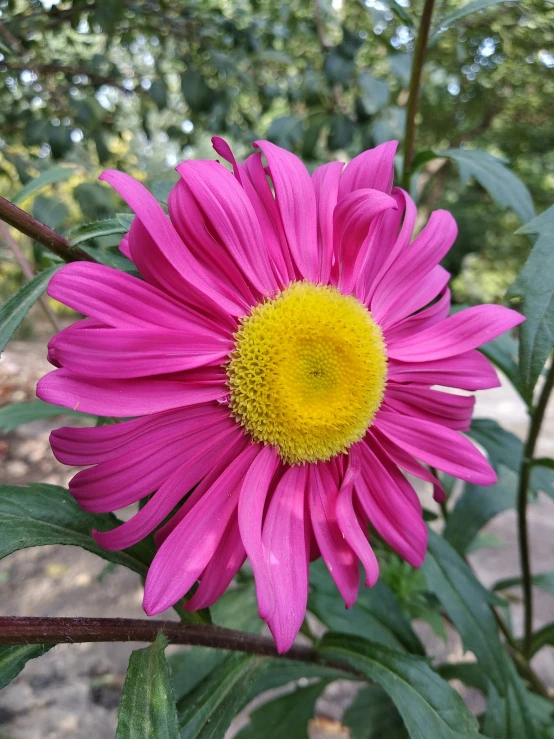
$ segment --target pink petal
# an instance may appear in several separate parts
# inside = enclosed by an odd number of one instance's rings
[[[340,162],[332,162],[316,168],[311,176],[315,193],[318,217],[319,281],[323,284],[327,284],[330,276],[333,256],[333,232],[334,210],[337,203],[340,178],[344,165]]]
[[[154,558],[146,578],[143,606],[148,615],[154,615],[163,611],[174,604],[187,593],[203,571],[216,552],[229,522],[237,506],[240,486],[247,470],[259,451],[259,447],[250,445],[235,459],[167,538]]]
[[[295,270],[279,210],[269,183],[261,160],[262,155],[259,151],[246,158],[240,169],[244,175],[242,179],[245,189],[255,209],[264,234],[274,267],[275,272],[283,288],[298,275]]]
[[[217,154],[218,154],[233,167],[233,174],[239,183],[243,184],[243,174],[229,144],[222,138],[218,136],[213,136],[211,140],[213,147]]]
[[[162,411],[211,401],[223,397],[226,392],[226,376],[222,371],[215,382],[187,381],[187,372],[182,373],[182,380],[158,378],[114,379],[81,378],[65,369],[58,369],[46,375],[39,381],[36,391],[38,397],[45,401],[84,412],[111,417],[122,417],[151,414]],[[206,373],[206,378],[214,376]]]
[[[81,428],[64,427],[51,432],[50,440],[54,454],[59,461],[65,464],[79,466],[91,465],[110,460],[133,450],[140,452],[145,449],[146,444],[165,443],[170,439],[179,436],[185,437],[216,423],[225,423],[234,424],[226,408],[214,403],[167,411],[119,423],[102,426]]]
[[[353,191],[364,188],[368,188],[390,193],[394,176],[394,158],[398,144],[397,140],[384,143],[357,156],[346,166],[341,178],[339,192],[339,201]]]
[[[446,288],[438,300],[427,308],[415,314],[401,320],[390,327],[383,329],[386,344],[392,343],[408,337],[445,319],[450,312],[451,298],[450,290]]]
[[[226,248],[243,273],[262,295],[275,291],[277,287],[264,243],[261,229],[250,201],[243,188],[233,175],[217,162],[209,161],[188,160],[178,165],[177,169],[202,211],[206,225],[217,241]]]
[[[240,536],[237,514],[235,510],[216,551],[203,572],[200,584],[194,595],[185,605],[186,611],[193,611],[212,606],[224,593],[244,562],[246,557],[245,549]]]
[[[252,464],[245,477],[240,495],[238,510],[238,521],[240,529],[240,533],[254,573],[260,618],[267,620],[272,614],[274,607],[274,599],[268,569],[268,555],[262,541],[262,524],[265,505],[270,485],[279,464],[279,458],[274,448],[266,445]]]
[[[309,502],[313,531],[323,558],[348,608],[354,605],[357,597],[359,585],[359,565],[353,551],[343,536],[337,522],[337,506],[338,490],[330,472],[325,464],[310,465],[309,484]]]
[[[69,489],[84,510],[96,512],[105,512],[117,510],[133,503],[158,489],[163,482],[179,468],[187,457],[203,449],[222,425],[216,417],[211,425],[199,430],[190,438],[175,434],[165,439],[160,436],[153,442],[141,447],[134,445],[112,459],[80,472],[70,481]],[[232,422],[225,424],[228,430],[233,430]]]
[[[364,530],[360,524],[359,518],[355,510],[353,496],[356,475],[345,479],[340,489],[336,504],[336,515],[339,528],[346,541],[360,560],[365,570],[365,587],[372,587],[377,582],[379,574],[379,564],[374,552],[368,540],[367,525]],[[359,458],[359,464],[361,469],[361,454],[358,449],[358,445],[354,445],[349,452],[349,460],[355,457]]]
[[[51,297],[72,308],[105,324],[120,328],[150,328],[154,326],[175,330],[197,329],[201,332],[224,335],[224,330],[220,324],[178,302],[155,287],[137,278],[106,266],[87,262],[73,262],[66,265],[51,278],[48,288],[48,293]]]
[[[443,321],[412,336],[395,343],[388,350],[389,357],[406,361],[432,361],[447,358],[476,348],[520,324],[526,319],[516,311],[498,305],[480,305],[458,312]]]
[[[261,149],[267,160],[269,171],[275,190],[275,197],[291,254],[302,276],[316,284],[318,278],[319,264],[317,237],[317,218],[315,192],[309,173],[300,159],[293,154],[267,141],[255,141],[254,145]]]
[[[418,462],[409,454],[373,427],[370,432],[379,442],[379,443],[391,460],[402,469],[419,479],[429,482],[433,485],[433,492],[435,501],[442,502],[446,499],[446,495],[441,483],[429,470]]]
[[[385,210],[390,208],[397,209],[396,200],[388,195],[378,190],[360,189],[351,193],[340,200],[334,212],[333,223],[334,252],[339,268],[339,286],[344,293],[350,293],[359,275],[364,269],[371,250],[366,240],[370,227],[377,216]]]
[[[427,362],[403,362],[389,359],[388,366],[388,376],[390,380],[400,383],[413,382],[429,386],[436,385],[467,390],[489,389],[500,386],[500,382],[494,368],[488,360],[475,349],[462,354],[444,359]]]
[[[119,248],[120,252],[128,259],[132,261],[130,250],[129,240],[129,236],[127,232],[120,243]]]
[[[420,506],[416,507],[414,497],[417,498],[410,484],[377,444],[375,450],[371,449],[367,443],[363,443],[361,449],[364,461],[361,477],[356,480],[355,487],[359,499],[371,523],[380,535],[398,554],[415,567],[421,566],[425,556],[427,544],[427,529],[423,520]]]
[[[475,401],[474,396],[458,395],[443,392],[425,387],[405,386],[390,382],[386,389],[385,405],[394,411],[400,412],[405,415],[421,417],[433,422],[443,424],[455,430],[464,431],[468,430],[471,422],[471,417]]]
[[[497,481],[496,474],[480,451],[466,438],[459,433],[442,425],[421,419],[386,410],[379,410],[374,423],[377,429],[408,453],[429,465],[468,482],[479,485],[490,485]]]
[[[218,445],[227,444],[230,436],[241,432],[236,427],[231,429],[215,430],[204,443],[185,450],[179,461],[180,465],[172,475],[168,477],[140,511],[127,521],[111,531],[105,532],[93,531],[93,535],[98,544],[108,550],[121,550],[134,545],[150,534],[172,511],[175,507],[213,467],[218,453]]]
[[[279,482],[270,503],[263,530],[263,541],[267,552],[271,583],[275,596],[275,609],[268,622],[279,653],[287,651],[292,644],[303,622],[307,606],[308,586],[309,520],[306,515],[306,500],[307,466],[294,466],[288,468]]]
[[[432,213],[428,223],[412,243],[401,251],[375,289],[371,301],[371,312],[376,321],[386,327],[405,317],[418,308],[412,308],[412,294],[420,288],[421,281],[435,268],[454,243],[457,233],[457,225],[449,212],[440,210]],[[430,289],[427,297],[418,295],[417,303],[420,308],[433,300],[440,288],[433,293]]]
[[[160,205],[144,186],[127,174],[113,170],[106,170],[99,177],[113,186],[136,214],[129,233],[129,245],[133,260],[145,278],[157,285],[169,290],[176,298],[192,290],[201,295],[214,310],[220,307],[232,315],[240,315],[244,308],[234,300],[232,296],[224,293],[210,274],[195,260],[179,237],[174,227]]]

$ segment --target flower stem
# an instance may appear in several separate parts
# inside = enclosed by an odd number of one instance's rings
[[[536,406],[531,412],[530,427],[524,448],[520,471],[518,495],[518,525],[519,545],[524,597],[524,626],[523,653],[529,658],[531,650],[533,615],[532,584],[527,519],[528,488],[531,474],[532,462],[536,444],[550,395],[554,386],[554,354],[551,359],[551,365],[543,388]]]
[[[67,262],[82,260],[96,262],[94,258],[78,247],[72,246],[67,239],[54,231],[15,205],[4,198],[0,196],[0,219],[41,244]]]
[[[425,0],[413,56],[407,110],[404,150],[403,175],[403,187],[409,190],[410,170],[414,156],[414,150],[416,126],[415,121],[418,109],[420,86],[423,66],[425,59],[427,44],[435,0]]]
[[[153,642],[159,633],[163,633],[171,644],[196,645],[242,652],[261,656],[319,664],[335,668],[355,675],[361,679],[366,679],[353,668],[341,662],[330,661],[320,657],[314,646],[295,644],[286,653],[279,655],[271,638],[255,634],[246,633],[209,624],[194,624],[169,621],[138,619],[74,617],[0,617],[0,645],[80,643],[145,641]]]

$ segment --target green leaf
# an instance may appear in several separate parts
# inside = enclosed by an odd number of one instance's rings
[[[364,71],[359,74],[358,81],[362,93],[360,98],[363,107],[367,115],[374,115],[388,104],[390,95],[388,84],[384,81],[376,78],[368,72]]]
[[[41,656],[51,649],[53,645],[42,645],[26,644],[24,645],[0,646],[0,689],[4,688],[11,681],[21,672],[28,660]]]
[[[20,288],[18,292],[7,300],[0,309],[0,353],[4,350],[8,342],[31,308],[44,292],[50,279],[54,274],[63,265],[57,265],[39,273],[28,282]]]
[[[178,703],[179,721],[181,732],[181,739],[222,739],[232,720],[248,701],[252,685],[264,668],[265,664],[264,660],[252,655],[234,653],[227,656],[220,666],[212,672],[190,693]]]
[[[70,232],[68,236],[70,243],[74,246],[90,240],[115,234],[124,234],[128,232],[129,228],[124,225],[118,218],[114,218],[83,224],[77,227]]]
[[[96,261],[116,269],[129,273],[136,272],[136,267],[133,262],[118,251],[110,251],[106,249],[101,249],[82,244],[81,249],[92,256],[93,256]]]
[[[554,598],[554,571],[550,571],[533,575],[531,579],[534,586],[553,596]],[[502,591],[514,587],[522,585],[522,576],[516,576],[509,578],[505,578],[496,582],[492,587],[492,590],[497,591]]]
[[[521,397],[523,397],[523,392],[521,387],[519,367],[518,365],[519,343],[510,333],[506,333],[483,345],[479,349],[489,360],[505,374]]]
[[[532,634],[530,655],[532,656],[546,645],[554,646],[554,623],[550,623]]]
[[[487,711],[483,724],[483,733],[495,739],[537,739],[535,723],[529,709],[527,697],[528,693],[515,669],[514,665],[509,658],[505,655],[505,667],[508,677],[506,695],[501,695],[493,684],[489,684],[489,689],[487,693]]]
[[[38,399],[24,403],[17,403],[4,406],[0,409],[0,429],[7,433],[11,432],[16,428],[30,422],[62,416],[70,416],[88,419],[93,419],[95,416],[78,412],[64,407],[48,403]]]
[[[159,110],[167,109],[168,101],[167,89],[163,80],[155,80],[152,84],[149,91],[150,96],[156,105]]]
[[[112,514],[95,514],[84,512],[66,489],[57,486],[40,483],[34,483],[25,488],[8,485],[0,486],[0,559],[18,550],[30,547],[54,544],[79,546],[111,562],[123,565],[144,576],[155,552],[153,544],[150,540],[145,540],[129,549],[118,552],[108,551],[97,545],[91,534],[92,530],[108,531],[122,522]]]
[[[179,732],[175,700],[169,674],[169,668],[164,651],[168,641],[164,636],[159,634],[155,642],[148,647],[134,651],[130,657],[119,710],[116,739],[178,739]]]
[[[276,118],[270,124],[267,134],[267,138],[271,141],[280,146],[287,149],[292,150],[302,141],[303,133],[303,122],[299,117],[293,114]]]
[[[442,152],[437,152],[438,156],[450,158],[456,161],[459,167],[461,183],[465,186],[470,178],[474,177],[500,207],[512,209],[519,217],[524,224],[534,216],[534,209],[530,193],[521,180],[499,159],[482,150],[458,149],[450,149]]]
[[[324,564],[320,561],[313,564],[310,569],[310,591],[308,607],[330,630],[352,634],[383,643],[393,648],[409,651],[418,654],[424,654],[424,648],[403,612],[392,590],[380,579],[373,588],[362,588],[355,605],[347,610]]]
[[[533,468],[538,467],[543,467],[554,471],[554,459],[550,458],[542,457],[544,458],[537,458],[532,460],[531,465]]]
[[[538,217],[533,219],[516,233],[537,234],[538,238],[521,272],[507,292],[508,297],[522,299],[522,311],[527,320],[520,326],[520,345],[519,364],[524,397],[531,403],[535,386],[550,352],[554,346],[554,281],[551,276],[554,272],[554,205]]]
[[[334,48],[325,58],[323,68],[325,76],[331,85],[338,84],[347,85],[354,70],[354,60],[346,57]]]
[[[442,604],[460,635],[466,649],[473,651],[483,669],[500,694],[505,696],[507,680],[505,665],[505,653],[499,638],[494,618],[490,606],[497,599],[480,584],[464,561],[447,541],[429,529],[429,548],[422,570],[428,586]]]
[[[210,109],[214,97],[214,93],[206,82],[202,74],[193,68],[188,68],[181,78],[181,88],[186,101],[193,112],[201,112]]]
[[[459,554],[464,555],[479,532],[490,520],[502,512],[515,507],[517,495],[517,478],[513,473],[503,470],[497,484],[487,487],[466,484],[463,492],[447,520],[443,535],[449,543]]]
[[[355,129],[354,123],[349,117],[342,113],[337,113],[330,118],[330,128],[327,140],[327,145],[330,151],[334,151],[346,148],[351,142],[354,135]]]
[[[378,685],[365,686],[360,690],[351,706],[347,709],[342,719],[342,723],[349,728],[351,739],[407,739],[408,735],[403,720],[393,702],[382,688]]]
[[[499,472],[503,466],[519,475],[523,454],[523,445],[520,439],[510,432],[505,430],[496,422],[491,419],[473,419],[469,434],[486,449],[490,461],[495,470]],[[541,491],[554,498],[554,473],[546,466],[536,465],[532,470],[529,488],[534,495]]]
[[[460,663],[446,663],[439,666],[437,670],[444,679],[449,681],[453,679],[459,680],[468,686],[476,688],[485,694],[488,692],[489,683],[486,675],[478,663],[462,662]]]
[[[44,172],[36,178],[27,183],[22,189],[13,196],[12,202],[18,206],[28,198],[47,186],[67,180],[76,175],[76,168],[67,166],[58,166],[50,169]]]
[[[156,199],[164,205],[167,205],[170,191],[174,188],[175,184],[175,180],[164,180],[154,182],[151,189],[153,194]]]
[[[359,637],[341,634],[327,633],[323,637],[318,649],[319,656],[327,660],[345,662],[353,668],[381,686],[391,698],[402,717],[410,737],[420,739],[468,739],[478,737],[477,722],[458,694],[431,668],[425,659],[393,650],[381,644],[368,641]]]
[[[320,682],[313,685],[298,688],[293,691],[266,703],[251,713],[248,725],[235,735],[236,739],[284,739],[305,739],[308,735],[308,722],[313,717],[315,704],[317,699],[326,685],[326,682]]]
[[[69,210],[63,201],[58,198],[51,197],[47,197],[43,195],[38,195],[34,200],[32,213],[35,218],[54,230],[59,230],[62,225],[69,216]]]
[[[431,32],[432,36],[439,34],[450,27],[457,21],[471,14],[482,10],[494,5],[502,4],[504,6],[511,4],[517,4],[520,0],[475,0],[442,18]]]

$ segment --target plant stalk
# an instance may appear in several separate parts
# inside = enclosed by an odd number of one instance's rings
[[[524,597],[524,627],[523,652],[525,656],[530,657],[532,636],[533,616],[532,581],[528,533],[527,516],[528,490],[531,473],[533,456],[550,395],[554,386],[554,355],[551,355],[551,365],[537,404],[530,414],[530,426],[521,461],[518,495],[518,531],[520,558]]]
[[[409,191],[410,170],[414,156],[414,150],[416,126],[415,121],[418,109],[419,97],[423,65],[425,60],[428,40],[435,0],[425,0],[413,56],[407,110],[404,150],[403,175],[403,187]]]
[[[24,234],[38,242],[67,262],[76,261],[96,261],[94,258],[78,247],[72,246],[68,240],[48,227],[20,208],[4,198],[0,196],[0,219]]]

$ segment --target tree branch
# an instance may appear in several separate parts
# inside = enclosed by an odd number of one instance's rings
[[[93,257],[78,247],[72,246],[69,241],[21,209],[4,198],[0,196],[0,219],[41,244],[67,262],[76,261],[96,261]]]

